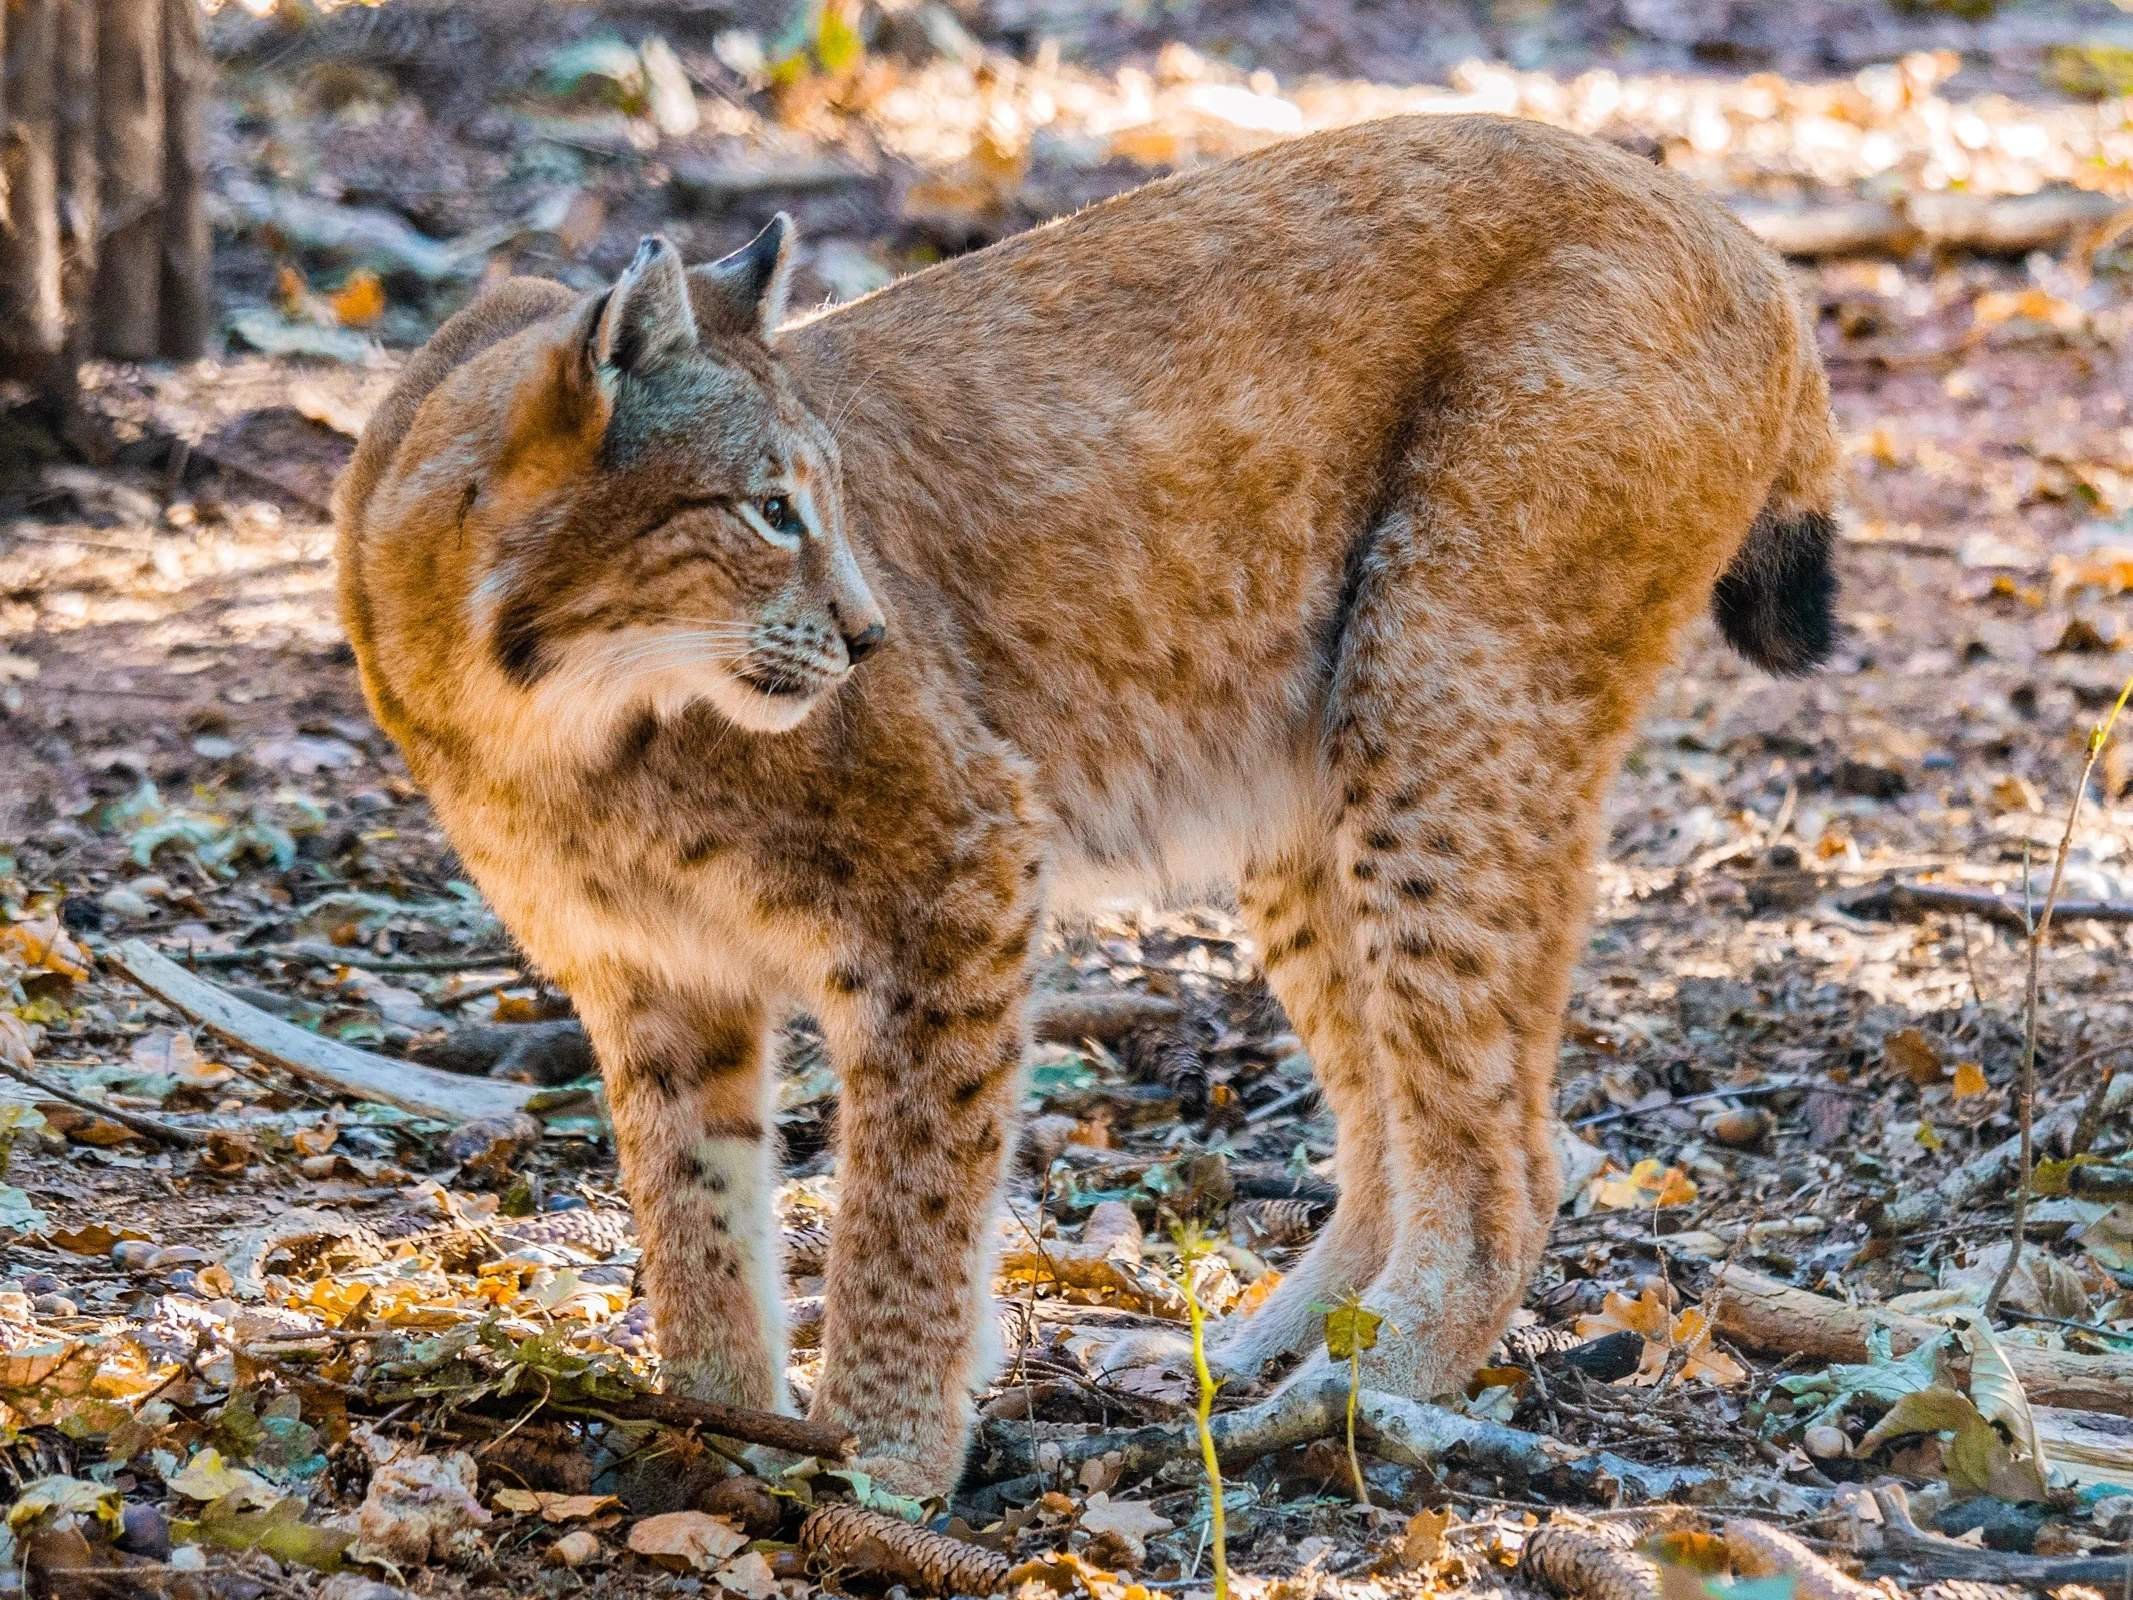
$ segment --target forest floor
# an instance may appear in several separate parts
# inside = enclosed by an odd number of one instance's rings
[[[262,1016],[386,1057],[516,1058],[552,1078],[584,1065],[566,1026],[522,1043],[568,1007],[517,966],[359,695],[333,607],[328,486],[405,348],[499,271],[605,282],[655,227],[699,260],[739,244],[782,206],[806,241],[798,299],[841,298],[1171,169],[1318,126],[1401,109],[1499,109],[1579,126],[1669,162],[1741,204],[1825,211],[1934,189],[1991,197],[2057,186],[2133,199],[2122,15],[2108,5],[2003,6],[1982,20],[1871,5],[1197,3],[876,5],[794,33],[781,6],[398,2],[217,15],[224,84],[213,133],[229,355],[191,367],[92,373],[104,457],[90,465],[0,416],[0,829],[0,1062],[16,1074],[0,1116],[0,1457],[16,1481],[8,1570],[50,1595],[374,1595],[767,1594],[868,1581],[881,1550],[834,1561],[792,1547],[801,1501],[850,1483],[795,1475],[768,1501],[726,1490],[699,1439],[627,1413],[654,1364],[631,1303],[628,1236],[582,1224],[620,1205],[597,1114],[565,1093],[540,1102],[545,1139],[506,1118],[464,1127],[325,1090],[278,1065]],[[1364,1506],[1339,1439],[1305,1423],[1228,1451],[1227,1552],[1240,1590],[1363,1595],[1513,1582],[1611,1598],[1608,1579],[1513,1564],[1548,1510],[1674,1499],[1789,1529],[1852,1566],[2053,1586],[2098,1570],[2022,1564],[2124,1550],[2133,1510],[2133,1137],[2109,1074],[2133,1048],[2133,738],[2105,749],[2073,832],[2033,1017],[2042,1156],[2023,1261],[1989,1323],[1976,1316],[2014,1235],[2008,1164],[2029,1015],[2023,905],[2043,900],[2091,733],[2133,667],[2133,251],[2105,224],[2019,257],[1889,246],[1806,265],[1852,471],[1838,660],[1799,683],[1757,676],[1699,626],[1651,709],[1622,781],[1560,1068],[1573,1181],[1527,1316],[1538,1327],[1443,1409],[1363,1418]],[[1217,903],[1059,929],[1045,955],[1050,988],[1176,1002],[1039,1043],[1001,1292],[1019,1310],[968,1481],[934,1525],[1034,1565],[1020,1576],[1060,1592],[1206,1588],[1210,1505],[1181,1371],[1103,1371],[1098,1338],[1130,1318],[1181,1316],[1175,1222],[1200,1221],[1219,1243],[1189,1274],[1210,1310],[1242,1315],[1327,1211],[1332,1130],[1239,924]],[[787,1038],[785,1215],[798,1323],[814,1318],[836,1090],[802,1023]],[[1654,1550],[1667,1600],[1749,1593],[1755,1560],[1680,1532]],[[182,960],[242,1007],[220,1035],[144,991],[132,940]],[[1869,1349],[1865,1306],[1936,1322]],[[1904,1484],[1919,1537],[1865,1486]]]

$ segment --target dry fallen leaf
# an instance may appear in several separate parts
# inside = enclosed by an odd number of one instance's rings
[[[1626,1330],[1640,1334],[1646,1341],[1638,1370],[1623,1381],[1636,1386],[1648,1386],[1659,1381],[1676,1349],[1685,1353],[1681,1376],[1730,1387],[1746,1380],[1746,1370],[1737,1360],[1712,1345],[1710,1328],[1703,1310],[1692,1307],[1672,1314],[1656,1292],[1647,1289],[1635,1301],[1615,1292],[1608,1295],[1599,1314],[1580,1317],[1575,1326],[1580,1337],[1587,1340]]]
[[[628,1549],[678,1570],[689,1568],[708,1572],[749,1543],[746,1535],[730,1521],[698,1511],[686,1510],[645,1517],[632,1526],[627,1537]]]
[[[1974,1061],[1963,1061],[1956,1066],[1953,1081],[1953,1093],[1956,1099],[1967,1099],[1986,1093],[1989,1087],[1988,1081],[1980,1064]]]
[[[1427,1566],[1437,1561],[1445,1551],[1447,1532],[1453,1520],[1451,1508],[1418,1510],[1409,1520],[1404,1535],[1401,1552],[1401,1563],[1410,1566]]]
[[[505,1487],[497,1490],[492,1497],[492,1504],[501,1510],[539,1515],[546,1522],[557,1523],[582,1520],[619,1506],[619,1501],[612,1495],[572,1494]]]
[[[743,1553],[717,1570],[712,1579],[723,1593],[740,1596],[742,1600],[769,1600],[779,1592],[779,1583],[766,1558],[761,1552],[751,1550]]]
[[[1648,1158],[1638,1162],[1627,1175],[1616,1170],[1603,1172],[1592,1180],[1589,1192],[1592,1204],[1608,1209],[1648,1209],[1684,1205],[1694,1201],[1698,1193],[1697,1187],[1678,1166],[1664,1166],[1656,1160]]]
[[[1884,1042],[1884,1059],[1893,1068],[1903,1073],[1915,1084],[1922,1086],[1938,1082],[1944,1069],[1941,1054],[1917,1028],[1906,1027],[1892,1032]]]
[[[367,327],[376,322],[384,313],[387,303],[385,291],[377,275],[367,270],[358,269],[328,298],[334,317],[341,325],[351,327]]]
[[[1141,1540],[1172,1529],[1175,1525],[1144,1501],[1114,1500],[1100,1493],[1090,1496],[1081,1511],[1079,1521],[1082,1528],[1092,1534],[1110,1532]]]
[[[0,957],[6,957],[33,970],[48,971],[72,980],[86,979],[89,974],[89,957],[61,926],[56,916],[45,914],[0,927]]]

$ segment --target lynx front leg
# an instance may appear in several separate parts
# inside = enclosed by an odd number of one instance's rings
[[[576,998],[602,1062],[622,1171],[641,1242],[640,1280],[651,1307],[669,1388],[737,1405],[774,1411],[786,1407],[780,1266],[771,1210],[775,1179],[765,1012],[759,1004],[663,991],[645,980],[612,975],[578,987]]]
[[[989,1378],[996,1335],[989,1294],[996,1214],[1022,1083],[1027,958],[1037,918],[1035,845],[1012,834],[994,839],[972,881],[911,912],[915,925],[899,939],[886,971],[868,976],[853,966],[833,975],[823,1021],[842,1069],[839,1202],[826,1279],[825,1365],[812,1413],[857,1434],[864,1469],[899,1493],[946,1494],[960,1476],[971,1418],[971,1395]]]

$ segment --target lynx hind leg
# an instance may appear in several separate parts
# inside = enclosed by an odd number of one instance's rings
[[[1259,942],[1266,978],[1302,1039],[1336,1126],[1336,1167],[1340,1196],[1333,1216],[1265,1303],[1248,1315],[1224,1319],[1208,1335],[1209,1364],[1226,1376],[1247,1381],[1259,1377],[1270,1364],[1310,1352],[1322,1341],[1324,1309],[1350,1293],[1362,1294],[1380,1272],[1392,1237],[1391,1195],[1380,1120],[1375,1116],[1376,1066],[1362,1011],[1365,987],[1358,983],[1352,912],[1324,840],[1300,840],[1247,863],[1239,876],[1238,897],[1247,924]],[[1169,1330],[1128,1335],[1106,1350],[1105,1365],[1113,1369],[1139,1365],[1181,1365],[1190,1360],[1189,1338]]]
[[[631,1201],[642,1252],[640,1280],[650,1306],[668,1389],[766,1411],[787,1409],[781,1271],[772,1212],[775,1177],[766,1016],[759,1004],[672,993],[637,975],[612,974],[576,987],[574,998],[588,1025],[606,1080],[624,1187]]]
[[[1557,686],[1579,675],[1518,620],[1491,619],[1433,589],[1409,518],[1394,516],[1381,531],[1344,638],[1329,722],[1329,752],[1346,801],[1335,834],[1340,873],[1355,909],[1359,991],[1376,1074],[1369,1114],[1379,1119],[1395,1222],[1384,1266],[1366,1297],[1389,1325],[1365,1363],[1367,1382],[1421,1399],[1462,1384],[1502,1331],[1544,1246],[1561,1185],[1553,1142],[1553,1085],[1561,1016],[1585,923],[1592,841],[1620,736],[1611,712]]]
[[[1267,980],[1305,1044],[1327,1106],[1335,1117],[1338,1196],[1335,1212],[1303,1257],[1256,1313],[1222,1323],[1217,1348],[1226,1367],[1253,1375],[1275,1360],[1308,1352],[1322,1339],[1324,1308],[1350,1293],[1363,1293],[1382,1267],[1393,1236],[1392,1198],[1382,1126],[1375,1112],[1376,1064],[1362,1009],[1367,989],[1358,981],[1350,897],[1336,877],[1334,861],[1321,842],[1248,864],[1239,882],[1240,907],[1260,944]]]

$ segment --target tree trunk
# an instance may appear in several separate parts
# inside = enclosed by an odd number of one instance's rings
[[[66,332],[62,381],[71,389],[74,370],[89,352],[88,330],[100,251],[101,191],[97,128],[99,32],[98,0],[59,0],[56,62],[58,145],[57,213],[62,255],[61,293]]]
[[[151,360],[159,351],[164,185],[163,6],[155,0],[100,0],[99,147],[103,179],[103,240],[95,300],[95,335],[99,353],[119,359]]]
[[[58,131],[55,115],[57,0],[8,0],[5,10],[4,120],[0,120],[0,193],[6,200],[0,219],[0,376],[20,379],[41,390],[49,386],[65,345],[57,206]]]
[[[205,204],[205,108],[210,75],[199,0],[164,0],[165,159],[161,281],[161,355],[186,361],[200,357],[208,346],[213,318],[210,272],[210,239]]]

